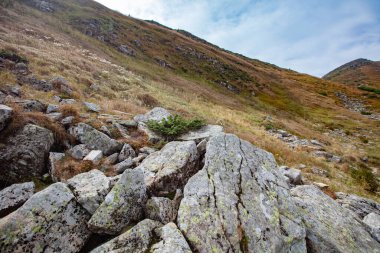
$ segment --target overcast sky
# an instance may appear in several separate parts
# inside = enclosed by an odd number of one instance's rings
[[[124,14],[143,19],[154,20],[171,28],[186,30],[208,41],[226,49],[243,54],[249,57],[275,64],[282,67],[317,76],[321,76],[333,69],[349,61],[359,58],[365,58],[373,60],[380,60],[380,0],[236,0],[106,0],[96,0],[108,7]]]

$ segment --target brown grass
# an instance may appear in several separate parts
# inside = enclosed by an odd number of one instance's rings
[[[62,180],[66,180],[75,176],[82,173],[87,172],[94,168],[93,162],[89,161],[79,161],[72,158],[65,158],[55,164],[56,168],[56,172],[54,176],[61,179]]]
[[[143,103],[144,106],[151,108],[156,107],[160,105],[159,101],[149,94],[140,94],[136,97]]]
[[[68,104],[64,104],[59,107],[59,112],[62,113],[62,116],[65,117],[73,116],[74,117],[77,119],[79,118],[80,114],[78,107],[74,105]]]
[[[131,129],[130,127],[129,132],[130,138],[124,140],[125,142],[129,144],[136,150],[146,146],[150,146],[150,144],[148,141],[148,136],[143,132],[137,129]]]

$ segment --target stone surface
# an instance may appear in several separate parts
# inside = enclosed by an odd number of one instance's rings
[[[14,184],[0,191],[0,217],[2,217],[8,214],[13,211],[20,206],[25,202],[34,194],[35,188],[35,184],[32,182],[26,182],[28,183]]]
[[[93,103],[87,102],[82,103],[84,104],[87,110],[91,112],[95,112],[97,113],[101,111],[101,107],[98,105]]]
[[[50,104],[47,106],[46,113],[49,113],[58,112],[59,107],[58,105]]]
[[[380,241],[380,215],[375,213],[371,213],[364,217],[363,222],[368,225],[369,229],[370,227],[370,232],[374,239],[375,238],[379,243]]]
[[[89,161],[90,161],[95,164],[98,164],[103,157],[103,154],[101,150],[93,150],[82,160]]]
[[[62,99],[60,102],[60,104],[75,104],[76,102],[76,100],[74,99]]]
[[[146,124],[149,120],[161,121],[163,119],[167,119],[167,118],[172,115],[165,109],[160,107],[155,107],[150,111],[145,114],[141,115],[136,115],[134,118],[134,122],[135,120],[138,124],[138,129],[143,132],[148,136],[148,140],[153,143],[156,143],[164,139],[163,137],[155,133],[148,128]]]
[[[46,167],[49,151],[54,142],[53,134],[50,130],[31,124],[27,124],[14,135],[7,139],[4,146],[0,148],[0,172],[1,170],[0,180],[10,183],[10,184],[24,181],[28,178],[42,176],[46,170]]]
[[[150,246],[153,242],[155,237],[154,234],[154,229],[161,226],[160,222],[145,219],[130,229],[126,232],[102,245],[95,249],[90,252],[93,253],[113,252],[134,253],[144,253],[149,252]]]
[[[146,187],[144,181],[144,175],[142,169],[134,169],[132,170],[127,170],[124,172],[119,180],[108,194],[103,202],[93,215],[88,223],[89,227],[92,231],[97,233],[114,234],[120,233],[124,228],[133,222],[139,221],[143,216],[143,208],[147,200]]]
[[[59,174],[57,171],[57,168],[56,163],[57,163],[63,159],[64,159],[65,155],[65,153],[60,153],[50,152],[49,155],[49,162],[48,166],[49,170],[49,174],[50,174],[52,179],[54,182],[58,182],[61,181]]]
[[[129,158],[133,158],[136,157],[136,154],[134,150],[130,145],[126,143],[123,147],[118,157],[118,161],[121,162]]]
[[[176,218],[176,213],[177,211],[173,202],[171,199],[163,197],[153,197],[147,201],[146,206],[146,217],[153,220],[160,221],[161,223],[166,224],[172,221]]]
[[[193,140],[197,142],[197,143],[204,139],[207,139],[211,137],[219,134],[224,132],[224,128],[222,126],[216,125],[206,125],[199,129],[198,130],[190,131],[189,132],[184,134],[179,137],[178,136],[178,140],[188,141],[189,140]]]
[[[111,155],[106,158],[104,163],[110,165],[114,165],[118,160],[118,158],[119,154],[117,153],[115,153]]]
[[[117,173],[121,174],[122,173],[126,170],[132,168],[134,164],[131,158],[129,158],[125,160],[115,165],[114,164],[114,169]]]
[[[150,251],[150,252],[155,253],[192,253],[192,252],[186,240],[175,224],[171,222],[162,227],[158,228],[155,229],[155,233],[162,239],[161,241],[153,245]]]
[[[196,173],[198,169],[199,158],[195,142],[191,141],[181,142],[175,141],[167,144],[159,151],[153,153],[144,159],[144,161],[137,167],[143,169],[145,176],[145,182],[150,192],[161,192],[159,191],[175,192],[177,188],[182,188],[190,177]]]
[[[343,252],[347,253],[362,252],[380,252],[380,244],[374,239],[371,236],[358,218],[354,216],[351,212],[342,207],[336,202],[316,187],[311,185],[299,186],[290,191],[298,208],[297,213],[301,215],[307,231],[308,252]]]
[[[122,144],[118,143],[116,140],[112,139],[105,134],[88,125],[84,123],[80,123],[70,128],[69,131],[78,141],[85,145],[90,149],[96,150],[100,150],[106,155],[110,155],[121,150]]]
[[[0,104],[0,132],[5,128],[11,119],[13,114],[13,109],[5,105]]]
[[[104,175],[101,171],[95,169],[88,172],[77,175],[67,181],[68,186],[72,191],[76,197],[77,201],[81,204],[83,208],[87,210],[90,214],[94,214],[96,210],[104,200],[105,196],[107,195],[111,188],[110,179]]]
[[[336,201],[344,207],[352,211],[362,219],[366,216],[371,213],[375,213],[379,215],[380,215],[380,204],[373,201],[369,199],[363,198],[356,195],[350,195],[345,193],[339,192],[337,192],[336,195],[337,199]]]
[[[62,113],[56,112],[52,113],[49,113],[45,115],[50,118],[50,119],[54,121],[58,121],[62,116]]]
[[[61,120],[61,124],[67,127],[73,124],[73,123],[75,119],[75,117],[73,116],[70,116],[66,117]]]
[[[211,138],[208,142],[204,168],[188,180],[184,190],[184,197],[181,202],[177,219],[178,226],[187,239],[192,249],[197,252],[306,252],[305,230],[300,220],[294,212],[295,206],[291,199],[288,186],[284,178],[277,169],[277,165],[272,154],[257,148],[233,135],[227,134],[222,134]]]
[[[289,183],[293,185],[301,185],[302,183],[302,178],[301,171],[297,169],[289,168],[285,167],[287,168],[280,168],[281,173],[286,177],[289,179]]]
[[[86,223],[89,217],[85,210],[76,202],[74,196],[66,185],[62,183],[57,183],[50,186],[44,190],[35,194],[19,209],[0,220],[0,252],[78,252],[82,247],[90,236],[90,232],[87,228]]]
[[[141,153],[143,153],[149,155],[157,151],[156,149],[149,147],[142,147],[144,148],[140,148],[139,151]]]
[[[24,111],[29,112],[35,111],[38,112],[45,112],[46,110],[46,105],[41,102],[37,100],[24,100],[18,103],[23,107],[23,109]]]
[[[90,153],[90,151],[86,146],[85,144],[81,144],[77,145],[68,150],[68,154],[72,156],[72,157],[76,159],[81,160]]]

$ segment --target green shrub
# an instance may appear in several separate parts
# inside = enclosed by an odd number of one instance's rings
[[[327,92],[322,91],[324,92],[319,92],[320,95],[324,96],[328,96]]]
[[[370,115],[373,113],[366,111],[361,111],[360,113],[363,115]]]
[[[358,88],[365,91],[372,92],[378,94],[380,94],[380,89],[373,88],[373,87],[366,86],[362,85],[364,86],[359,86]]]
[[[0,58],[2,58],[10,60],[14,62],[19,63],[21,62],[27,64],[28,62],[26,58],[21,56],[16,53],[12,51],[2,49],[1,51],[0,49]]]
[[[182,117],[178,115],[174,115],[176,116],[170,116],[166,119],[159,121],[150,120],[147,123],[148,128],[157,133],[163,136],[168,140],[173,140],[174,138],[191,130],[196,130],[200,128],[205,125],[204,121],[199,119],[187,120]]]
[[[375,176],[369,169],[365,169],[361,168],[362,169],[351,169],[351,176],[359,183],[364,185],[365,189],[371,192],[376,192],[378,188],[379,185],[377,180]]]

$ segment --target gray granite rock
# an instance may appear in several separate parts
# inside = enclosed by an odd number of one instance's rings
[[[76,159],[81,160],[90,153],[90,151],[86,146],[85,144],[80,144],[73,147],[69,150],[68,149],[68,154],[72,156],[72,157]]]
[[[24,203],[34,194],[35,188],[35,184],[32,182],[25,182],[27,183],[15,184],[14,184],[0,191],[0,217],[2,217],[8,214],[13,211],[19,207]]]
[[[129,158],[125,160],[115,165],[114,164],[114,169],[117,173],[121,174],[122,173],[126,170],[131,168],[135,165],[134,164],[131,158]]]
[[[13,113],[13,109],[5,105],[0,104],[0,132],[5,128],[10,121],[12,117]]]
[[[160,238],[162,240],[155,244],[151,246],[150,252],[155,253],[192,253],[192,252],[186,240],[175,224],[175,223],[171,222],[162,227],[157,228],[156,227],[155,232]]]
[[[136,157],[136,154],[133,148],[129,144],[125,143],[118,157],[118,161],[121,162],[129,158],[132,158]]]
[[[152,197],[147,201],[146,206],[146,217],[153,220],[159,221],[164,224],[166,224],[170,222],[175,220],[177,209],[176,211],[175,205],[171,199],[163,197]]]
[[[379,215],[380,215],[380,204],[372,200],[357,196],[357,195],[352,194],[348,194],[340,192],[337,192],[336,195],[337,199],[336,200],[339,204],[355,213],[357,215],[362,219],[366,216],[371,213],[375,213]]]
[[[375,238],[379,243],[380,241],[380,215],[375,213],[371,213],[364,217],[363,222],[370,228],[370,232],[374,239]]]
[[[192,140],[196,141],[198,143],[201,141],[205,139],[209,139],[210,137],[215,136],[224,132],[224,128],[222,126],[216,125],[206,125],[201,128],[197,130],[191,131],[180,136],[176,139],[185,141]]]
[[[93,103],[87,102],[85,102],[83,103],[88,111],[93,112],[99,113],[101,111],[101,107],[98,105]]]
[[[49,162],[48,166],[49,170],[49,174],[50,174],[52,179],[54,182],[58,182],[62,180],[61,179],[57,170],[57,168],[56,164],[65,158],[65,153],[60,153],[50,152],[49,155]]]
[[[79,252],[82,247],[90,236],[90,232],[87,227],[86,222],[89,218],[87,213],[75,200],[74,196],[66,185],[62,183],[56,183],[41,191],[32,196],[22,207],[0,220],[0,252]]]

